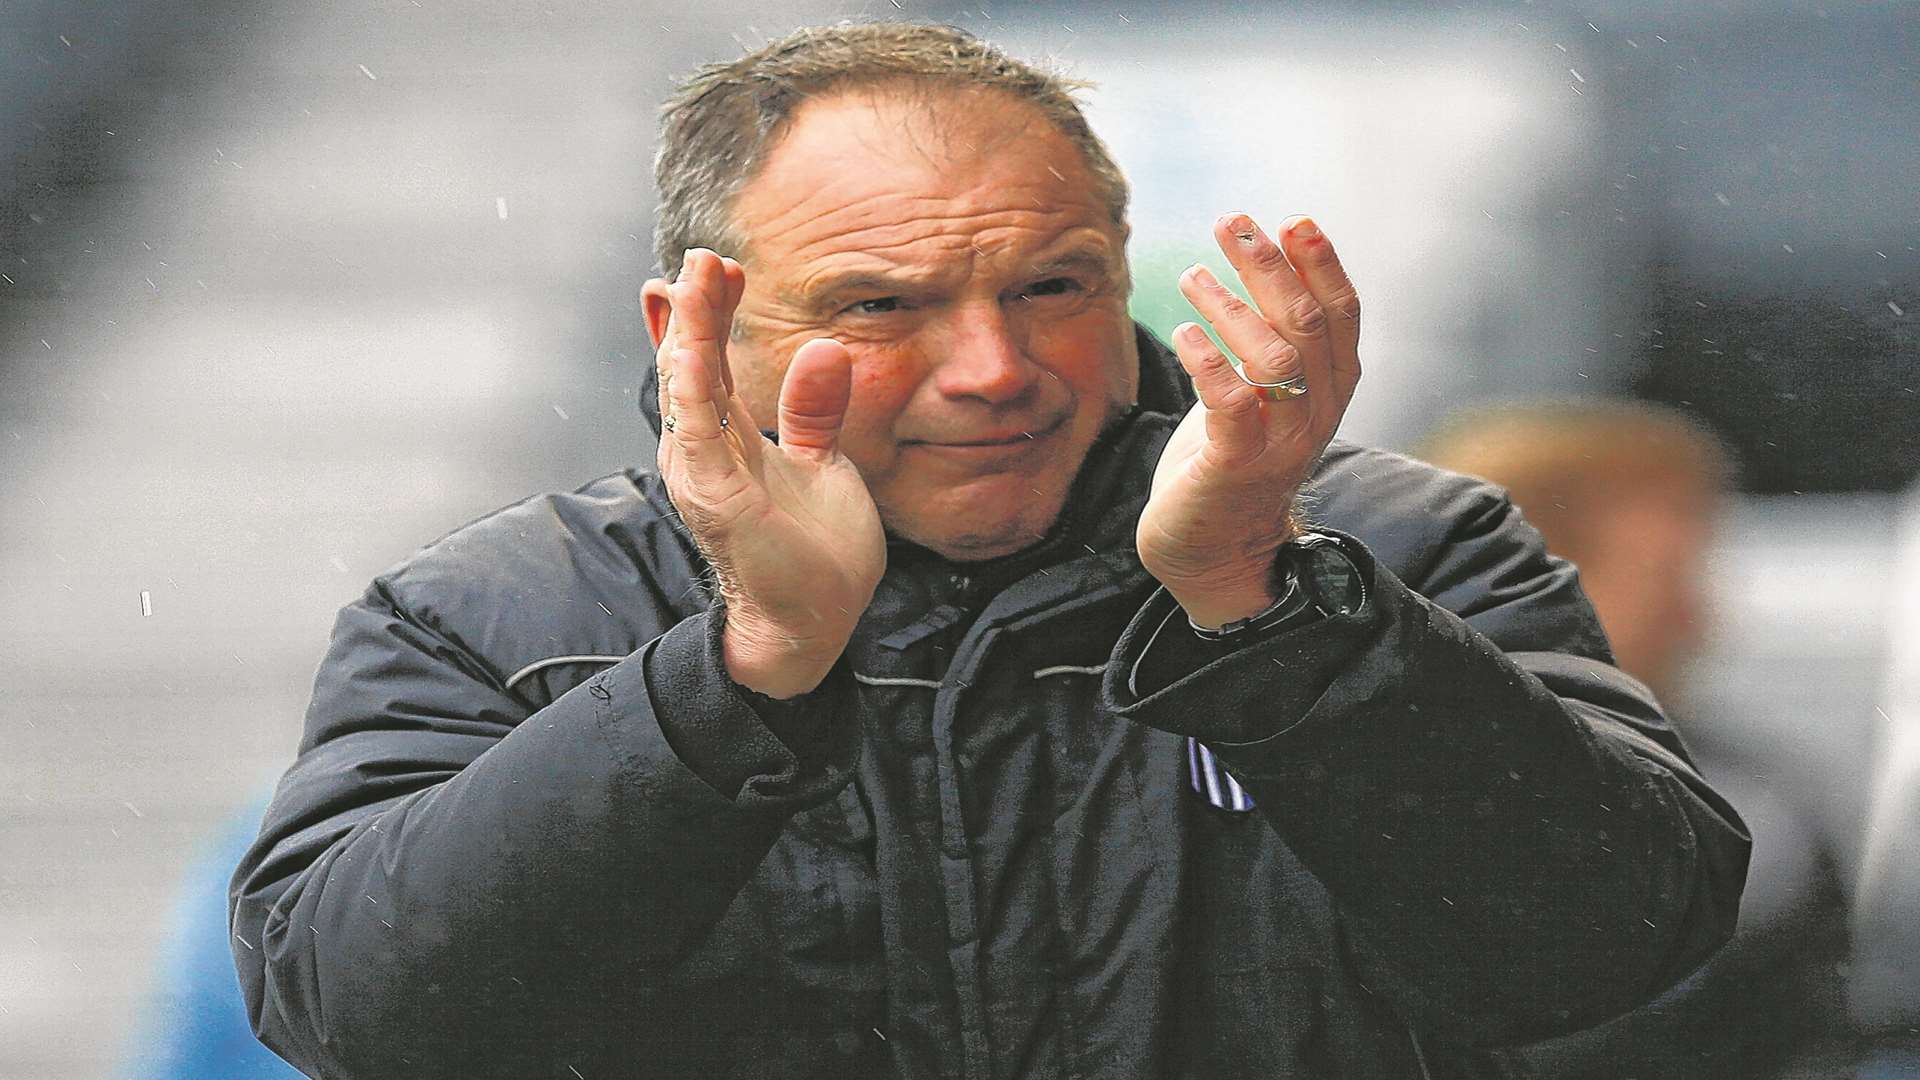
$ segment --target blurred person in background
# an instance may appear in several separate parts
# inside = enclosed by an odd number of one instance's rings
[[[1738,817],[1694,772],[1652,699],[1615,669],[1572,572],[1489,486],[1332,438],[1359,378],[1359,303],[1327,237],[1303,217],[1269,235],[1244,215],[1223,216],[1214,232],[1248,299],[1195,266],[1181,288],[1244,366],[1189,323],[1168,348],[1127,317],[1126,186],[1060,81],[949,27],[868,24],[809,29],[698,73],[668,103],[658,166],[660,278],[642,292],[658,362],[641,398],[659,464],[521,503],[456,532],[382,576],[341,614],[298,751],[232,884],[234,954],[256,1030],[277,1051],[317,1076],[1454,1076],[1484,1073],[1484,1048],[1574,1029],[1635,1006],[1697,966],[1732,929],[1748,846]]]
[[[1632,402],[1566,401],[1489,406],[1465,410],[1442,423],[1415,452],[1426,461],[1496,483],[1547,540],[1549,550],[1577,565],[1581,584],[1599,616],[1619,668],[1648,685],[1664,702],[1678,696],[1686,664],[1699,652],[1709,633],[1706,560],[1729,487],[1732,465],[1720,441],[1704,427],[1672,409]]]
[[[1779,749],[1742,731],[1737,718],[1694,715],[1685,708],[1687,667],[1712,634],[1707,562],[1735,470],[1727,449],[1710,430],[1673,409],[1635,402],[1583,400],[1499,404],[1465,410],[1444,421],[1415,452],[1430,462],[1498,484],[1546,539],[1549,550],[1575,564],[1622,670],[1646,683],[1669,709],[1680,703],[1674,723],[1705,776],[1734,803],[1754,832],[1754,851],[1736,939],[1690,979],[1651,1005],[1607,1025],[1513,1055],[1516,1072],[1555,1077],[1756,1077],[1818,1075],[1847,1062],[1852,1036],[1841,1009],[1846,917],[1834,856],[1807,803],[1820,794],[1783,789],[1776,781]]]

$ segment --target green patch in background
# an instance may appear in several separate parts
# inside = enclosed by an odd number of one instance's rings
[[[1219,249],[1203,242],[1190,246],[1157,248],[1132,256],[1133,292],[1128,305],[1131,316],[1147,327],[1164,343],[1170,343],[1173,329],[1186,321],[1198,322],[1221,345],[1218,337],[1177,288],[1180,275],[1195,262],[1202,262],[1224,283],[1244,298],[1246,294],[1236,273]],[[1222,346],[1237,368],[1239,359]]]

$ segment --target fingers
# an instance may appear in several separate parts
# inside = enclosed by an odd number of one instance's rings
[[[1347,276],[1334,248],[1310,217],[1299,216],[1289,220],[1283,228],[1283,240],[1288,260],[1324,314],[1327,337],[1331,346],[1330,364],[1334,387],[1343,402],[1350,398],[1360,377],[1358,346],[1360,330],[1360,303],[1357,291]]]
[[[1245,214],[1228,214],[1215,223],[1216,239],[1246,286],[1250,297],[1279,333],[1304,352],[1310,384],[1323,398],[1345,403],[1358,380],[1359,298],[1329,241],[1310,217],[1296,216],[1287,220],[1276,242]],[[1316,346],[1324,345],[1327,379],[1320,379]]]
[[[1233,465],[1255,456],[1265,444],[1258,394],[1232,367],[1227,357],[1197,324],[1188,322],[1177,327],[1172,336],[1176,354],[1186,372],[1194,381],[1196,390],[1207,411],[1205,421],[1209,443],[1219,448],[1227,459],[1223,464]]]
[[[656,375],[657,413],[662,419],[673,414],[671,391],[674,373],[673,368],[674,339],[670,325],[664,334],[655,352]],[[671,452],[671,439],[663,429],[659,442],[659,463],[663,476],[667,470],[669,456]]]
[[[725,334],[718,311],[725,298],[725,285],[715,260],[697,248],[686,252],[680,272],[667,289],[672,308],[672,330],[675,347],[694,350],[705,362],[701,369],[713,382],[714,393],[724,393],[722,358]]]
[[[731,396],[734,381],[727,363],[726,345],[736,307],[744,291],[745,275],[738,262],[705,249],[696,248],[687,250],[680,273],[667,290],[673,311],[670,332],[675,346],[695,349],[707,362],[705,369],[714,383],[716,395]]]
[[[1323,342],[1303,338],[1296,340],[1280,332],[1268,317],[1233,293],[1205,267],[1197,264],[1180,277],[1180,289],[1197,310],[1215,328],[1225,346],[1241,359],[1245,380],[1267,384],[1305,377],[1310,387],[1323,381],[1324,375],[1315,366],[1325,367]],[[1267,398],[1285,409],[1297,402],[1304,406],[1312,404],[1299,398]]]
[[[674,349],[669,360],[672,375],[666,413],[674,418],[673,430],[662,433],[662,465],[677,459],[684,461],[689,478],[697,484],[710,484],[731,474],[739,463],[725,429],[720,426],[720,403],[715,397],[708,359],[698,350],[682,346]]]
[[[1254,305],[1254,328],[1239,334],[1253,339],[1243,346],[1215,322],[1228,346],[1246,363],[1246,377],[1257,382],[1280,382],[1287,379],[1307,379],[1309,390],[1325,390],[1327,378],[1327,317],[1279,246],[1245,213],[1229,213],[1213,223],[1213,239],[1238,273]],[[1224,288],[1216,288],[1215,304],[1234,296]],[[1308,411],[1314,403],[1294,398],[1301,411]]]
[[[1226,345],[1243,360],[1243,374],[1250,380],[1270,383],[1304,376],[1311,393],[1298,400],[1300,410],[1337,423],[1360,377],[1358,297],[1329,241],[1309,217],[1291,217],[1276,242],[1245,214],[1228,214],[1215,223],[1216,240],[1240,276],[1253,303],[1247,304],[1198,267],[1182,280],[1182,290],[1219,333]]]
[[[822,338],[806,342],[794,353],[781,387],[777,424],[781,447],[830,454],[835,452],[851,396],[852,360],[846,346],[832,339]]]
[[[722,256],[721,260],[725,282],[727,287],[725,305],[725,309],[730,319],[737,308],[745,292],[746,278],[744,269],[738,261],[731,257]]]
[[[735,317],[746,287],[745,270],[737,260],[723,256],[721,260],[725,290],[725,297],[722,310],[724,314],[723,324],[727,327],[727,334],[731,336]],[[731,369],[731,360],[723,351],[721,375],[728,394],[733,392],[735,384]]]

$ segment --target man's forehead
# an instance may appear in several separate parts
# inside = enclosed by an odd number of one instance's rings
[[[918,101],[847,94],[808,103],[735,205],[736,222],[752,248],[748,261],[763,270],[799,270],[807,281],[787,281],[783,290],[817,294],[827,277],[866,276],[927,280],[970,273],[973,265],[1018,271],[1018,265],[1062,255],[1088,261],[1119,258],[1116,233],[1076,146],[1031,106],[996,92]],[[944,131],[934,135],[906,123],[931,109],[942,110]]]
[[[858,159],[890,163],[910,159],[937,167],[956,157],[1009,150],[1016,145],[1065,143],[1064,137],[1037,107],[998,89],[966,87],[930,87],[914,83],[855,86],[812,97],[794,109],[773,149],[774,156],[787,145],[822,144]]]
[[[773,145],[760,169],[742,192],[737,204],[743,218],[800,215],[808,217],[861,203],[890,204],[883,212],[898,217],[939,212],[942,201],[959,208],[1001,192],[1006,200],[1037,209],[1095,204],[1099,199],[1078,148],[1033,107],[997,91],[957,97],[950,94],[930,103],[889,100],[883,95],[838,94],[802,105],[791,127]],[[925,108],[937,109],[944,119],[934,126],[922,122]]]

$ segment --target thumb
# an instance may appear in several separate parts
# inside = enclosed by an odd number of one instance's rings
[[[777,423],[780,444],[784,447],[799,448],[825,454],[834,453],[851,396],[852,357],[844,345],[829,337],[807,341],[793,355],[781,387]]]

